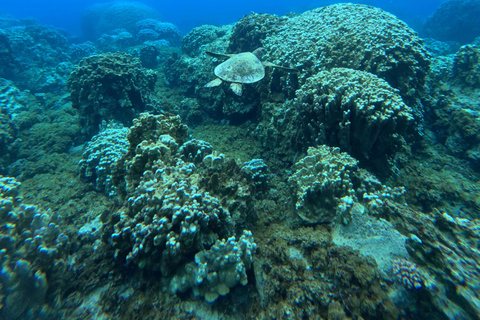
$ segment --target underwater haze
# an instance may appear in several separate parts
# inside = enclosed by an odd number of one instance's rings
[[[275,319],[330,320],[480,320],[480,0],[382,1],[197,1],[193,2],[167,1],[17,1],[0,3],[0,320],[103,320],[190,319],[213,320]]]
[[[173,23],[179,27],[182,32],[186,33],[192,28],[203,24],[220,25],[234,23],[243,16],[251,12],[283,15],[292,12],[300,13],[314,8],[334,3],[336,2],[330,0],[310,1],[275,1],[271,0],[259,1],[248,0],[240,1],[222,1],[218,0],[204,1],[150,1],[139,1],[151,7],[160,13],[162,20]],[[89,0],[81,1],[72,1],[50,0],[43,1],[29,0],[21,0],[17,1],[5,1],[0,6],[0,13],[12,14],[17,17],[23,18],[32,17],[43,23],[64,29],[73,35],[81,34],[80,23],[82,12],[90,5],[102,2]],[[377,6],[413,23],[417,23],[432,14],[435,10],[444,0],[412,1],[394,1],[368,0],[366,1],[352,1],[350,2]]]

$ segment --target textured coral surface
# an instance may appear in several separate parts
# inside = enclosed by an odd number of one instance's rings
[[[402,97],[411,99],[419,96],[428,70],[428,54],[417,34],[399,19],[377,8],[346,3],[333,5],[308,11],[300,15],[287,18],[258,14],[252,14],[243,18],[236,24],[229,50],[250,51],[260,46],[264,47],[267,53],[266,59],[277,64],[296,67],[301,70],[303,80],[325,68],[341,67],[367,71],[387,80],[392,87],[399,89]]]
[[[71,91],[72,105],[80,110],[83,127],[87,136],[97,132],[102,121],[116,120],[126,125],[130,125],[133,118],[136,114],[151,108],[151,92],[154,88],[156,80],[156,75],[153,71],[142,68],[140,61],[127,54],[117,53],[97,55],[85,58],[80,61],[78,66],[71,74],[68,80],[68,85]]]
[[[150,9],[138,3],[116,2],[94,5],[86,15],[92,42],[68,41],[64,33],[28,20],[0,17],[0,77],[0,133],[0,319],[472,319],[480,318],[479,293],[480,124],[480,104],[478,42],[462,44],[429,39],[424,42],[405,22],[375,7],[353,4],[336,4],[286,16],[252,13],[227,26],[199,26],[183,37],[175,26],[152,15]],[[215,77],[215,68],[225,60],[204,54],[251,52],[263,46],[264,78],[243,85],[242,97],[235,94],[228,85],[204,86]]]
[[[450,0],[444,2],[435,12],[432,16],[428,18],[423,27],[422,35],[444,41],[454,41],[463,44],[469,43],[477,37],[480,36],[480,24],[478,21],[478,17],[480,14],[480,1],[476,0]]]

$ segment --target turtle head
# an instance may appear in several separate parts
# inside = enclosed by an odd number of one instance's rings
[[[252,53],[259,59],[264,55],[266,51],[263,47],[258,47],[260,48],[255,49]]]

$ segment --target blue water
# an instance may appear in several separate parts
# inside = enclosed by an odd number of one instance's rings
[[[272,0],[256,1],[252,0],[232,1],[213,0],[209,1],[161,1],[150,0],[146,1],[139,1],[157,10],[161,15],[163,21],[173,23],[179,27],[182,32],[186,33],[192,28],[204,24],[220,25],[234,23],[244,15],[252,12],[282,15],[291,12],[303,12],[318,7],[338,2],[326,0],[314,1],[276,1]],[[83,10],[90,5],[107,1],[76,0],[72,1],[52,0],[43,1],[27,0],[9,1],[3,0],[0,6],[0,11],[18,17],[32,17],[45,24],[49,24],[64,29],[73,35],[81,35],[80,21]],[[424,19],[433,13],[444,0],[413,1],[415,0],[397,1],[368,0],[366,1],[348,1],[354,3],[360,3],[379,7],[396,15],[400,18],[413,24]]]

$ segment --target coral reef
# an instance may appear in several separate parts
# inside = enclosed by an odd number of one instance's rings
[[[480,198],[478,195],[480,188],[477,184],[477,180],[472,180],[468,178],[475,176],[475,169],[467,166],[464,160],[448,155],[449,151],[445,150],[437,150],[436,148],[428,151],[433,153],[442,152],[443,156],[439,159],[431,156],[421,160],[415,159],[411,159],[407,165],[399,171],[399,177],[395,180],[406,187],[405,199],[408,204],[420,209],[424,212],[430,212],[436,209],[451,212],[455,212],[475,216],[480,204]]]
[[[120,188],[119,192],[123,194],[134,191],[139,184],[145,171],[151,169],[154,161],[164,154],[171,155],[175,153],[179,144],[181,145],[187,141],[188,135],[188,127],[180,122],[180,117],[172,114],[154,115],[147,113],[142,113],[139,117],[133,120],[133,124],[127,137],[129,143],[129,147],[124,157],[118,161],[122,162],[117,165],[117,173],[114,177],[114,183]],[[164,136],[164,141],[158,140],[160,136]]]
[[[201,251],[195,255],[195,263],[190,263],[186,265],[184,271],[176,274],[173,278],[170,284],[170,290],[175,293],[178,291],[183,292],[192,287],[195,296],[203,296],[209,302],[214,302],[220,295],[224,296],[230,292],[230,289],[239,283],[245,286],[248,282],[246,271],[251,268],[253,261],[253,255],[257,247],[253,239],[252,233],[244,230],[243,234],[237,242],[233,236],[227,240],[217,240],[213,246],[208,250]]]
[[[262,14],[251,14],[241,19],[236,25],[230,41],[229,51],[251,51],[261,46],[266,49],[266,59],[276,64],[294,67],[301,70],[302,78],[301,82],[322,70],[337,67],[348,68],[370,72],[385,80],[393,87],[400,90],[400,94],[408,103],[415,102],[421,95],[429,65],[429,55],[417,34],[404,23],[392,15],[377,8],[363,5],[345,3],[332,5],[309,11],[297,16],[279,17]],[[272,91],[281,89],[270,87]]]
[[[292,107],[291,103],[273,103],[271,102],[262,104],[261,119],[255,129],[256,135],[260,141],[264,150],[268,150],[275,154],[277,158],[286,163],[291,163],[305,147],[302,142],[306,140],[302,128],[304,119],[301,118],[297,109]]]
[[[426,38],[422,40],[424,40],[424,44],[428,51],[432,54],[431,58],[437,56],[444,56],[448,55],[453,54],[459,49],[461,45],[455,42],[445,42],[441,41],[431,38]]]
[[[72,62],[77,63],[82,59],[89,56],[96,55],[98,54],[98,51],[93,42],[89,41],[78,44],[74,44],[70,45],[69,50],[69,54],[72,61]]]
[[[214,71],[215,67],[218,63],[202,54],[204,50],[222,53],[228,45],[229,37],[233,26],[214,27],[210,26],[194,28],[189,34],[187,34],[182,42],[182,52],[189,52],[192,56],[186,54],[181,56],[177,59],[172,59],[166,68],[166,74],[167,80],[170,85],[178,85],[184,90],[188,98],[196,98],[200,109],[204,116],[216,119],[221,119],[225,118],[233,122],[241,122],[253,116],[259,110],[259,95],[256,89],[256,84],[252,84],[245,88],[241,98],[237,96],[226,87],[219,87],[212,89],[203,87],[214,78]]]
[[[450,0],[442,3],[432,16],[426,20],[421,33],[423,36],[430,37],[443,41],[452,41],[464,44],[471,43],[476,37],[480,36],[480,24],[478,21],[478,16],[480,16],[480,1],[476,0]]]
[[[0,172],[3,172],[6,165],[10,163],[14,157],[14,148],[13,143],[16,139],[18,129],[13,122],[10,115],[14,114],[17,104],[17,98],[21,94],[13,83],[4,79],[0,79],[0,135]]]
[[[12,120],[18,129],[18,141],[15,145],[14,163],[10,165],[8,169],[9,175],[13,175],[21,179],[30,178],[36,174],[48,172],[54,172],[56,167],[63,162],[63,154],[66,154],[73,145],[81,142],[81,137],[78,117],[69,100],[68,95],[57,97],[46,96],[46,104],[38,103],[38,99],[24,92],[19,96],[26,100],[19,102],[15,111],[12,116]]]
[[[289,179],[296,194],[296,212],[306,223],[330,223],[334,222],[348,224],[351,219],[351,211],[357,203],[364,203],[371,214],[378,214],[382,207],[385,199],[401,197],[405,190],[398,187],[392,189],[383,185],[373,176],[366,171],[358,168],[358,162],[348,154],[340,152],[340,148],[334,148],[323,145],[318,148],[310,147],[307,156],[297,162],[295,166],[296,171]]]
[[[0,175],[0,199],[0,319],[229,319],[479,319],[480,256],[478,251],[480,192],[478,165],[480,161],[478,42],[466,45],[430,39],[425,44],[406,24],[378,8],[354,4],[337,4],[283,17],[252,13],[229,26],[200,26],[182,38],[175,25],[158,21],[154,11],[138,3],[103,3],[88,9],[83,22],[91,21],[91,42],[69,44],[64,33],[29,20],[0,17],[0,78],[0,106]],[[269,69],[261,81],[245,86],[242,98],[234,95],[227,87],[204,88],[220,61],[205,56],[204,52],[233,53],[249,51],[264,46],[264,60],[301,70],[298,74]]]
[[[121,125],[113,123],[104,123],[99,133],[92,138],[86,145],[83,155],[83,159],[79,163],[79,167],[80,175],[95,181],[95,189],[100,192],[104,192],[108,195],[112,196],[117,195],[112,181],[112,177],[116,173],[117,167],[117,161],[121,159],[127,152],[129,144],[127,137],[129,130]]]
[[[2,53],[0,56],[0,77],[15,81],[16,85],[22,89],[27,89],[34,93],[39,92],[51,92],[64,90],[64,83],[67,75],[57,72],[56,68],[59,63],[64,63],[69,60],[68,51],[68,43],[66,35],[61,31],[55,28],[41,25],[32,20],[20,20],[12,19],[6,23],[4,27],[0,30],[0,46]]]
[[[116,120],[126,126],[130,126],[134,117],[141,112],[153,109],[151,96],[156,80],[156,75],[153,71],[142,68],[140,61],[127,54],[117,53],[92,56],[82,59],[77,67],[71,74],[68,80],[68,85],[71,91],[72,105],[80,111],[82,129],[85,136],[90,137],[98,132],[98,128],[102,121]]]
[[[415,264],[405,260],[398,259],[394,261],[393,272],[396,277],[403,285],[409,289],[419,289],[423,287],[423,281],[418,268]]]
[[[109,34],[102,34],[96,42],[98,48],[103,52],[124,52],[130,47],[135,44],[135,40],[132,34],[124,29],[115,29]]]
[[[148,68],[154,68],[158,65],[159,61],[158,57],[160,52],[157,47],[158,46],[147,44],[149,45],[144,45],[140,50],[140,54],[139,58],[141,62],[143,67]]]
[[[420,103],[429,66],[429,54],[418,35],[404,23],[393,16],[377,8],[362,5],[348,4],[337,4],[287,17],[280,17],[264,14],[251,14],[243,18],[233,26],[217,28],[210,26],[196,28],[186,35],[182,42],[182,49],[185,54],[169,63],[167,77],[169,84],[182,86],[188,98],[196,98],[203,115],[216,119],[225,119],[237,123],[253,118],[263,111],[263,106],[267,103],[283,103],[298,96],[297,90],[308,82],[313,85],[314,81],[308,79],[318,76],[320,72],[329,72],[332,68],[356,70],[358,78],[372,78],[377,75],[379,84],[382,78],[386,83],[382,87],[390,86],[392,94],[402,99],[404,103],[412,108],[411,112],[420,122],[423,105]],[[245,86],[241,101],[225,88],[218,87],[211,89],[202,87],[212,79],[208,75],[218,63],[213,63],[201,53],[205,50],[222,53],[234,53],[251,51],[263,46],[266,53],[263,59],[277,65],[297,68],[301,73],[287,73],[269,69],[264,79],[254,84]]]
[[[113,1],[115,2],[99,3],[89,6],[83,13],[81,23],[84,37],[94,41],[98,39],[103,34],[109,34],[116,29],[124,29],[133,35],[135,32],[135,26],[137,22],[146,19],[155,19],[159,15],[157,11],[146,5],[138,2],[122,1]]]
[[[22,259],[18,259],[12,269],[3,265],[0,275],[0,282],[5,289],[4,294],[8,293],[7,297],[2,303],[2,307],[0,310],[0,315],[6,319],[18,320],[21,319],[34,319],[40,315],[43,304],[48,288],[46,276],[43,272],[39,271],[34,272],[31,263]]]
[[[151,170],[145,172],[142,181],[128,200],[127,212],[119,214],[119,222],[115,224],[112,242],[117,251],[117,257],[126,259],[126,263],[133,263],[142,269],[161,270],[163,275],[170,275],[184,260],[188,255],[197,253],[217,239],[229,237],[233,231],[230,213],[221,206],[218,199],[209,195],[209,193],[198,189],[196,185],[199,177],[193,173],[195,166],[177,163],[169,164],[173,159],[164,156],[163,160],[157,159]]]
[[[10,162],[12,157],[13,157],[11,153],[13,148],[12,144],[15,140],[16,130],[15,126],[11,123],[10,118],[6,115],[0,110],[0,153],[2,156],[0,160],[0,172],[4,170],[5,164]]]
[[[457,80],[461,81],[463,85],[475,88],[480,88],[480,46],[474,45],[466,45],[462,46],[456,54],[454,59],[453,72],[456,79]]]
[[[477,292],[478,288],[480,255],[476,248],[479,220],[453,217],[446,212],[435,211],[427,215],[400,204],[387,201],[386,207],[393,225],[405,235],[410,236],[406,243],[408,250],[417,266],[421,271],[422,288],[428,289],[430,303],[443,313],[445,317],[452,319],[456,318],[475,319],[480,315]]]
[[[255,277],[260,309],[256,315],[260,318],[274,317],[288,319],[288,318],[333,319],[364,318],[397,319],[400,311],[389,296],[388,285],[384,282],[373,260],[360,256],[358,252],[348,247],[339,247],[332,243],[329,232],[323,227],[290,229],[278,224],[266,229],[255,238],[259,249],[254,264]]]
[[[136,40],[140,43],[143,43],[147,41],[154,41],[160,39],[160,38],[159,34],[155,31],[151,29],[147,28],[139,30],[136,36]]]
[[[256,179],[246,182],[242,180],[241,170],[234,162],[226,160],[224,156],[215,152],[209,144],[195,140],[186,141],[186,126],[181,123],[178,116],[142,114],[134,123],[127,137],[130,143],[127,153],[116,165],[125,169],[117,171],[115,180],[124,188],[126,203],[124,209],[113,216],[110,223],[111,231],[110,240],[117,260],[140,269],[159,271],[165,277],[177,275],[172,285],[172,291],[184,291],[191,287],[198,294],[213,302],[219,294],[224,295],[237,283],[246,284],[246,270],[250,267],[252,254],[255,247],[251,233],[245,233],[244,227],[251,223],[252,197],[257,187]],[[192,270],[193,266],[189,257],[194,257],[197,265],[205,272],[205,279],[193,278],[200,275]],[[238,260],[218,261],[218,256],[212,257],[218,248],[222,256],[239,254]],[[185,273],[175,273],[177,269],[185,265]],[[233,237],[243,232],[243,236],[236,243]]]
[[[180,46],[182,38],[182,36],[177,26],[171,23],[166,22],[162,22],[154,19],[145,19],[137,22],[135,26],[137,31],[136,38],[139,43],[142,43],[149,40],[151,41],[163,39],[167,41],[172,45],[176,46]]]
[[[0,56],[0,76],[11,79],[13,77],[14,73],[15,64],[14,57],[8,35],[6,32],[0,29],[0,49],[2,54]]]
[[[208,46],[210,45],[218,39],[223,37],[231,31],[232,27],[230,26],[226,26],[220,27],[208,25],[203,25],[192,29],[188,34],[183,37],[182,42],[182,52],[187,55],[191,57],[196,57],[204,53]]]
[[[213,151],[213,147],[208,143],[204,141],[200,140],[193,139],[185,142],[180,148],[180,152],[182,160],[196,164],[202,163],[207,156],[207,155],[211,155]]]
[[[443,56],[436,57],[433,61],[434,66],[428,80],[430,106],[429,111],[431,117],[435,119],[433,127],[437,135],[435,139],[443,142],[451,154],[461,159],[467,160],[477,165],[480,163],[480,133],[478,123],[480,111],[477,101],[480,96],[480,79],[478,75],[480,66],[480,50],[477,44],[462,46],[455,55]],[[456,158],[451,160],[457,162]]]
[[[403,135],[414,127],[412,109],[404,103],[397,90],[393,89],[387,82],[370,73],[341,68],[335,68],[328,71],[322,71],[318,74],[309,78],[297,92],[297,96],[293,103],[296,108],[303,123],[303,135],[305,139],[305,145],[313,145],[326,144],[339,147],[343,150],[362,160],[367,159],[379,163],[392,155],[405,144]]]
[[[244,163],[241,169],[242,172],[250,182],[253,188],[252,193],[259,195],[266,193],[269,189],[269,184],[268,167],[262,159],[254,159]]]
[[[269,150],[284,161],[291,162],[310,147],[322,144],[339,147],[361,161],[364,166],[381,177],[390,175],[394,169],[396,160],[400,155],[409,154],[412,142],[419,141],[418,136],[423,134],[423,116],[422,109],[413,108],[406,104],[397,90],[391,87],[387,82],[368,72],[344,68],[334,68],[329,71],[321,71],[316,75],[309,77],[296,93],[296,98],[283,103],[271,102],[262,104],[261,119],[256,126],[256,133],[266,150]]]
[[[20,184],[13,178],[0,176],[0,242],[1,246],[0,255],[0,295],[1,299],[0,317],[7,319],[37,319],[41,314],[54,316],[54,307],[58,307],[58,300],[61,296],[63,279],[66,278],[67,260],[70,244],[69,239],[62,231],[58,224],[60,218],[49,210],[45,211],[40,210],[34,206],[24,205],[19,195]]]
[[[51,154],[66,152],[78,138],[80,129],[76,115],[70,104],[67,96],[60,97],[49,94],[41,95],[33,95],[27,91],[20,91],[12,81],[2,80],[0,84],[0,100],[2,104],[1,112],[3,129],[5,134],[1,136],[12,142],[6,146],[5,152],[0,155],[0,162],[9,175],[28,177],[33,172],[28,168],[30,164],[41,170],[49,170],[52,166],[51,161],[43,159]],[[14,167],[21,168],[18,172]],[[43,162],[42,165],[36,162]]]

